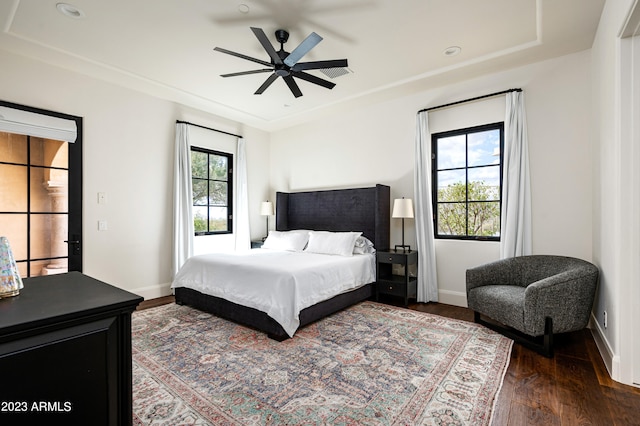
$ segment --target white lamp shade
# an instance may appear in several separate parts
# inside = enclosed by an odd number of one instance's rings
[[[274,207],[272,202],[266,201],[261,203],[261,207],[260,214],[264,216],[274,215]]]
[[[414,218],[414,214],[413,205],[412,199],[403,198],[401,199],[395,199],[393,207],[392,216],[394,218]]]

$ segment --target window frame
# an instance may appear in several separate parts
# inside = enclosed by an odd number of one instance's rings
[[[222,207],[220,206],[213,206],[207,203],[207,231],[203,232],[199,232],[194,229],[194,236],[218,235],[233,234],[233,185],[233,154],[226,152],[195,146],[191,146],[190,151],[203,153],[207,154],[207,179],[193,176],[193,166],[191,172],[191,180],[198,179],[207,181],[207,188],[210,188],[209,182],[225,182],[217,179],[211,179],[209,175],[210,167],[209,168],[210,155],[222,156],[227,158],[227,201],[226,205],[227,213],[227,230],[223,231],[211,231],[209,227],[210,225],[209,209],[212,207]],[[203,205],[196,205],[193,199],[193,187],[192,189],[192,208],[199,207]],[[195,215],[194,214],[191,219],[193,223],[195,220]],[[209,199],[209,192],[206,197]]]
[[[480,236],[468,235],[469,211],[468,205],[476,201],[469,201],[469,170],[477,169],[485,167],[494,166],[489,164],[476,166],[469,166],[469,156],[468,135],[493,130],[499,130],[500,145],[499,166],[499,199],[490,202],[498,202],[499,206],[499,213],[498,217],[501,224],[502,207],[503,170],[504,150],[504,122],[493,123],[441,132],[432,134],[431,146],[432,184],[432,198],[434,238],[439,239],[477,241],[500,241],[501,233],[501,228],[498,236]],[[442,203],[438,201],[438,172],[449,170],[464,170],[465,172],[465,182],[466,190],[465,201],[460,202],[466,204],[466,235],[458,235],[440,234],[438,231],[438,205]],[[438,151],[438,139],[446,138],[465,135],[465,166],[449,168],[438,169],[438,159],[437,155]]]

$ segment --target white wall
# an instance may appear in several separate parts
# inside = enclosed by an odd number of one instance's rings
[[[621,77],[625,75],[621,65],[624,52],[621,48],[622,43],[619,37],[632,7],[636,2],[632,0],[606,1],[593,46],[593,103],[592,129],[594,182],[593,187],[593,257],[601,272],[593,319],[594,334],[605,363],[613,379],[629,384],[633,383],[634,362],[639,363],[638,354],[634,354],[634,346],[638,338],[638,285],[637,266],[640,256],[637,244],[637,215],[630,214],[630,207],[636,206],[640,200],[637,185],[628,178],[637,176],[638,163],[637,142],[621,134],[623,101],[630,87]],[[608,314],[608,326],[604,326],[604,311]]]
[[[98,279],[149,298],[169,294],[171,255],[171,244],[173,151],[176,120],[184,120],[245,136],[247,147],[251,224],[256,237],[261,235],[262,218],[258,214],[260,201],[268,195],[268,175],[269,137],[266,133],[204,113],[188,109],[179,105],[15,55],[0,51],[0,96],[2,100],[84,117],[83,160],[84,165],[83,196],[84,221],[83,272]],[[97,205],[97,192],[107,193],[107,204]],[[108,231],[97,231],[97,220],[107,220]]]
[[[373,185],[379,183],[391,185],[391,199],[406,196],[413,197],[414,141],[416,112],[420,109],[516,87],[524,88],[528,120],[532,183],[534,240],[533,247],[535,253],[559,254],[591,259],[591,232],[592,176],[589,137],[590,101],[590,50],[476,79],[457,85],[419,93],[375,104],[337,116],[326,117],[307,124],[271,133],[271,189],[284,191]],[[465,269],[499,258],[498,244],[489,242],[463,241],[437,241],[437,267],[441,302],[466,306],[464,275]],[[473,106],[458,109],[460,123],[473,118],[479,108],[492,108],[489,103],[480,102]],[[401,222],[392,220],[391,240],[394,245],[401,240]],[[406,221],[406,241],[415,247],[414,221]]]

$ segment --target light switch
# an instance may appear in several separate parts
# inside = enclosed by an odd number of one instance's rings
[[[108,229],[107,226],[107,221],[103,220],[99,220],[101,221],[98,221],[98,230],[101,231],[105,231]]]
[[[98,204],[106,204],[106,193],[104,192],[98,192]]]

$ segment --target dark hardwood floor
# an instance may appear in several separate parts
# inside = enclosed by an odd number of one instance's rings
[[[493,426],[558,425],[564,426],[583,425],[605,426],[612,425],[624,426],[640,424],[640,389],[624,385],[611,380],[589,330],[554,336],[555,356],[550,359],[542,356],[515,343],[512,350],[511,359],[495,409]],[[420,311],[473,322],[473,312],[466,308],[436,303],[413,303],[408,308]],[[141,302],[138,309],[144,309],[174,302],[173,296]]]

